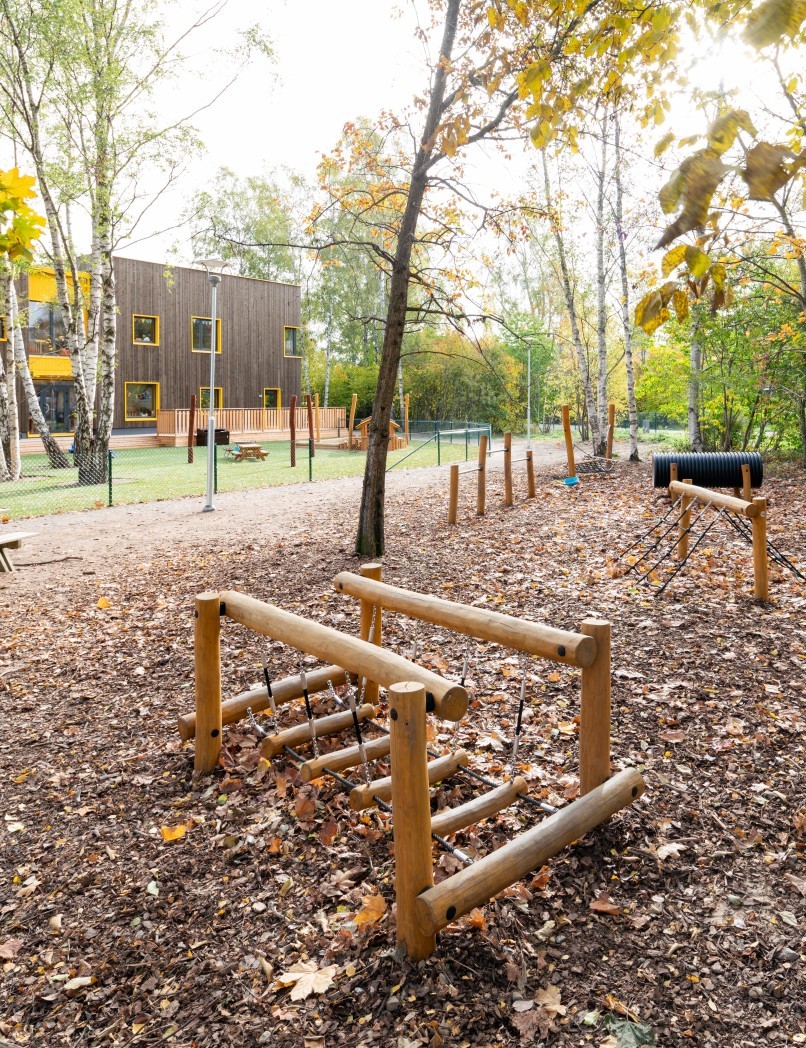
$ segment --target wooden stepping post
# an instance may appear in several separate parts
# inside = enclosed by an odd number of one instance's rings
[[[526,452],[527,486],[527,498],[532,499],[536,497],[535,477],[535,473],[533,455],[533,451],[529,448]]]
[[[382,609],[380,605],[363,599],[360,602],[360,635],[363,640],[370,641],[378,647],[382,647]],[[361,576],[378,582],[382,581],[382,565],[378,563],[370,563],[361,566],[358,571]],[[373,703],[378,702],[379,688],[377,682],[367,679],[364,688],[364,698],[366,702]],[[371,639],[370,636],[373,620],[374,610],[374,632]],[[358,689],[358,695],[362,694],[359,680]]]
[[[504,504],[507,508],[513,506],[514,501],[513,496],[512,471],[512,437],[511,432],[505,432],[504,437],[504,477],[505,493]]]
[[[596,655],[591,665],[582,669],[581,677],[580,744],[580,796],[587,794],[607,780],[610,775],[611,672],[611,627],[608,621],[590,618],[582,621],[580,628],[581,632],[594,638],[596,645]]]
[[[485,511],[486,491],[486,467],[488,440],[487,434],[480,435],[478,458],[477,516],[484,516]]]
[[[765,601],[769,599],[768,566],[766,529],[767,501],[765,497],[757,497],[752,499],[752,506],[757,508],[756,514],[751,517],[754,576],[754,595],[757,599]]]
[[[450,467],[449,509],[448,510],[448,524],[454,526],[457,522],[458,503],[459,489],[459,464],[452,464]]]
[[[196,597],[194,639],[196,722],[196,737],[194,757],[194,771],[209,772],[216,767],[220,755],[222,726],[220,648],[220,595],[214,592],[206,592]]]

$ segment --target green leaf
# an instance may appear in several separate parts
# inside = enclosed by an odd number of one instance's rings
[[[655,1046],[656,1042],[652,1029],[646,1024],[617,1019],[609,1015],[605,1019],[605,1025],[609,1032],[616,1036],[616,1048],[640,1048],[640,1046]]]
[[[685,261],[687,245],[679,245],[671,249],[663,256],[662,263],[662,272],[664,277],[668,276],[675,269]]]
[[[690,273],[693,277],[698,278],[704,275],[709,269],[711,265],[711,260],[709,256],[694,245],[690,245],[685,247],[685,260]]]

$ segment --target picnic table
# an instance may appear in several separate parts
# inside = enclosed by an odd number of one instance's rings
[[[227,449],[229,454],[233,460],[237,461],[252,460],[264,460],[268,454],[259,443],[240,443],[235,445],[232,449]]]
[[[24,541],[37,533],[21,532],[14,533],[0,533],[0,573],[13,572],[15,569],[10,556],[9,550],[14,549],[19,549]]]

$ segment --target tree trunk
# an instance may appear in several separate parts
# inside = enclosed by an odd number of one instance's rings
[[[456,33],[461,0],[448,0],[439,58],[434,74],[427,117],[412,171],[392,268],[382,354],[368,437],[368,447],[355,549],[357,554],[372,557],[380,556],[384,550],[385,477],[388,443],[388,434],[398,366],[406,323],[411,256],[420,212],[427,183],[429,165],[446,89],[447,73]]]
[[[607,418],[608,407],[607,402],[607,279],[605,261],[605,188],[607,176],[607,150],[608,112],[605,107],[602,120],[601,157],[601,166],[597,171],[596,234],[597,304],[597,437],[594,447],[594,455],[603,456],[606,450]]]
[[[6,413],[8,428],[8,447],[6,465],[9,480],[18,480],[21,474],[16,373],[13,332],[18,320],[11,293],[12,280],[10,267],[6,263],[2,275],[2,289],[0,289],[0,299],[8,304],[7,329],[7,340],[5,344],[5,359],[4,363],[6,386]]]
[[[70,468],[70,462],[50,432],[48,424],[42,411],[28,364],[20,325],[18,321],[11,329],[9,338],[13,339],[15,361],[22,384],[29,414],[35,429],[41,439],[51,467],[55,469]],[[12,281],[10,292],[10,305],[12,317],[19,317],[16,289]]]
[[[618,249],[622,296],[621,310],[625,353],[625,363],[629,419],[629,461],[639,462],[637,402],[636,404],[632,340],[632,325],[629,300],[629,285],[626,252],[626,239],[623,224],[623,193],[622,170],[623,159],[620,144],[620,118],[618,113],[615,118],[615,136],[614,140],[615,152],[616,234]]]
[[[561,275],[561,284],[567,311],[581,379],[587,416],[592,434],[594,447],[598,447],[600,443],[598,428],[598,422],[588,362],[579,326],[574,296],[558,214],[552,219],[552,232],[557,249]],[[542,151],[542,158],[547,208],[552,212],[552,197],[545,151]]]
[[[690,369],[688,387],[688,435],[691,452],[703,452],[704,448],[702,439],[699,416],[699,397],[702,354],[696,321],[692,328],[690,351]]]

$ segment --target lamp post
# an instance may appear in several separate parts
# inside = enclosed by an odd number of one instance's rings
[[[215,438],[215,361],[217,346],[217,326],[216,322],[217,302],[217,290],[222,278],[221,271],[228,263],[220,258],[198,259],[197,264],[203,266],[207,273],[207,278],[211,286],[211,307],[210,372],[208,397],[207,473],[205,503],[201,511],[208,512],[215,510],[213,503]]]

